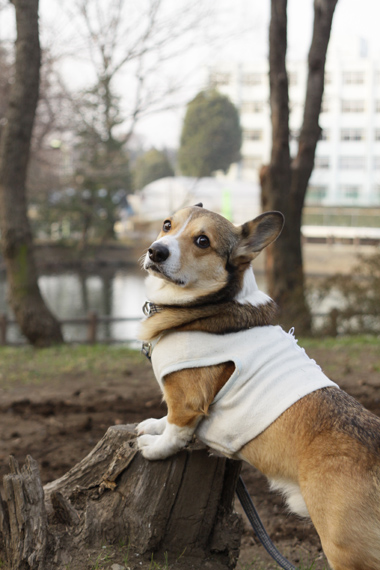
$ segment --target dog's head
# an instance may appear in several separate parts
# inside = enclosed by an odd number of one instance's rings
[[[238,293],[242,286],[244,273],[252,261],[262,250],[279,236],[283,228],[284,218],[280,212],[267,212],[240,226],[235,226],[219,214],[206,210],[199,204],[195,206],[182,209],[166,219],[163,223],[161,232],[149,248],[144,259],[144,267],[150,274],[147,281],[148,295],[151,301],[167,305],[190,304],[231,299]]]

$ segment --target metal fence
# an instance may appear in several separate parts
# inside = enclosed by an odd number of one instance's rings
[[[109,338],[105,339],[100,339],[98,334],[99,330],[99,325],[124,322],[137,322],[141,320],[141,317],[120,317],[100,316],[95,312],[89,312],[87,317],[63,319],[59,321],[60,325],[74,325],[86,327],[86,340],[82,341],[74,341],[77,343],[83,342],[89,344],[94,344],[98,342],[107,343],[127,342],[131,341],[135,339],[114,339]],[[4,346],[11,344],[16,344],[8,342],[8,330],[10,326],[18,325],[16,319],[11,319],[5,314],[0,314],[0,345]],[[15,343],[19,345],[23,343]]]
[[[374,315],[363,314],[359,310],[355,313],[345,310],[340,310],[334,308],[327,313],[313,313],[313,320],[315,336],[337,336],[341,334],[358,334],[362,333],[373,334],[380,334],[380,314]],[[74,325],[81,326],[86,328],[86,335],[84,340],[79,340],[71,341],[76,344],[115,343],[126,343],[136,341],[135,338],[126,339],[106,338],[102,338],[99,334],[99,326],[106,324],[129,322],[138,322],[142,319],[139,317],[120,317],[100,316],[95,312],[89,312],[87,317],[64,319],[60,320],[60,325]],[[25,344],[27,342],[9,342],[7,335],[9,326],[13,326],[17,325],[17,321],[9,318],[6,314],[0,314],[0,346]]]

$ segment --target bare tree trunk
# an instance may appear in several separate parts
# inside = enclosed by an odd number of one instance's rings
[[[239,552],[242,529],[241,518],[232,509],[235,488],[240,469],[240,462],[210,455],[203,445],[197,444],[164,461],[148,462],[134,447],[134,426],[112,426],[90,454],[61,478],[42,487],[37,464],[32,458],[28,457],[25,466],[20,470],[14,458],[10,460],[11,474],[4,476],[4,500],[0,502],[0,528],[1,548],[11,570],[64,570],[82,570],[95,560],[103,545],[129,544],[134,556],[137,552],[146,562],[154,552],[155,561],[166,552],[170,562],[180,559],[179,569],[204,568],[211,570],[224,570],[235,567]]]
[[[325,63],[333,16],[337,0],[314,0],[314,24],[312,41],[308,61],[308,77],[303,122],[300,133],[298,153],[292,162],[289,150],[289,117],[288,84],[286,71],[287,27],[287,0],[272,0],[269,42],[270,46],[270,96],[272,127],[272,151],[270,164],[261,170],[262,204],[264,209],[280,210],[285,214],[286,222],[281,238],[267,249],[266,265],[269,293],[279,305],[281,313],[281,322],[286,326],[296,326],[298,334],[307,333],[311,331],[311,315],[305,298],[304,277],[301,238],[302,211],[309,179],[313,169],[316,146],[319,139],[321,130],[318,123],[324,87]]]
[[[16,10],[17,33],[16,50],[15,81],[12,87],[0,144],[0,216],[1,244],[7,272],[11,305],[22,332],[32,344],[43,346],[63,341],[59,325],[45,305],[38,288],[37,273],[33,253],[32,235],[28,218],[25,185],[31,137],[39,90],[40,48],[38,30],[38,0],[12,0]]]

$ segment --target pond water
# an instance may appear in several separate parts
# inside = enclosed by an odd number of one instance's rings
[[[114,271],[106,270],[100,271],[96,274],[85,274],[75,271],[51,275],[42,275],[39,280],[40,289],[49,308],[58,319],[83,318],[87,317],[90,312],[96,312],[99,317],[105,316],[116,318],[134,318],[135,321],[107,323],[99,323],[97,338],[101,340],[108,340],[132,343],[137,346],[135,341],[139,321],[142,317],[142,307],[146,300],[144,282],[146,274],[137,267],[126,270],[118,270]],[[66,324],[62,326],[65,341],[76,342],[87,340],[87,325]],[[333,294],[322,302],[310,294],[309,299],[313,313],[327,312],[331,307],[340,304]],[[0,273],[0,314],[5,312],[11,320],[13,316],[7,301],[7,286],[4,272]],[[16,324],[8,326],[7,339],[9,343],[22,342],[23,338]],[[256,273],[256,278],[259,288],[265,291],[266,287],[264,276]]]
[[[112,272],[107,271],[96,274],[86,275],[77,272],[49,275],[42,275],[39,279],[39,285],[43,296],[50,309],[58,319],[65,319],[87,317],[89,312],[95,312],[100,316],[136,318],[135,322],[102,323],[98,325],[98,340],[111,339],[109,340],[131,341],[136,338],[138,321],[142,316],[142,306],[145,301],[144,283],[145,275],[137,269],[127,271],[123,270]],[[64,324],[63,329],[65,341],[82,341],[86,339],[87,333],[86,325]],[[4,274],[0,274],[0,313],[6,313],[10,318],[14,318],[7,302],[7,286]],[[22,337],[16,325],[9,325],[7,335],[8,342],[20,342]]]

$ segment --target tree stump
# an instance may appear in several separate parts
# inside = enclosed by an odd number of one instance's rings
[[[148,558],[154,553],[155,558],[166,555],[170,562],[180,559],[173,567],[187,569],[200,567],[218,570],[234,568],[239,552],[242,527],[240,518],[233,510],[233,501],[236,483],[240,472],[240,462],[211,455],[204,446],[196,442],[176,455],[163,461],[148,462],[135,448],[134,425],[110,427],[104,436],[87,456],[62,477],[42,487],[37,463],[29,456],[21,470],[14,458],[10,458],[10,474],[4,477],[4,497],[0,504],[0,531],[2,556],[11,570],[83,570],[88,567],[88,549],[99,549],[104,545],[127,543],[132,551]]]

